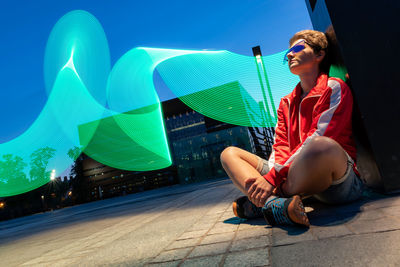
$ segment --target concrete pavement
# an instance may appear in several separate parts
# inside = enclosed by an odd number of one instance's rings
[[[261,219],[247,221],[235,218],[231,210],[231,201],[241,194],[228,179],[183,186],[179,185],[112,199],[104,200],[64,209],[17,219],[0,223],[0,266],[396,266],[400,264],[400,196],[387,197],[369,192],[361,200],[350,205],[336,206],[327,206],[308,200],[306,204],[312,226],[308,229],[296,227],[270,227]]]

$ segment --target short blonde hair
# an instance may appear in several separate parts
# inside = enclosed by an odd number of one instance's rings
[[[303,39],[313,47],[313,49],[317,49],[322,50],[327,49],[328,45],[328,41],[326,36],[323,32],[312,30],[304,30],[297,32],[289,41],[290,47],[296,40]]]

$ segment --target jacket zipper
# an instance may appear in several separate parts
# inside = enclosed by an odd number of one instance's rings
[[[288,142],[289,148],[291,147],[290,142],[290,124],[291,126],[290,119],[290,100],[288,98],[284,98],[288,103],[288,123],[287,121],[288,128],[287,132]]]
[[[303,142],[302,138],[301,129],[301,120],[300,116],[301,112],[301,106],[304,100],[309,98],[316,97],[321,97],[321,95],[314,95],[310,96],[307,96],[301,100],[299,107],[298,122],[299,120],[299,136],[301,144]]]

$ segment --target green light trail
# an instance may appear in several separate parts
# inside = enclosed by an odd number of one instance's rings
[[[0,144],[0,196],[10,196],[26,192],[49,182],[52,171],[58,176],[69,167],[81,152],[106,165],[120,169],[141,171],[161,169],[170,166],[172,162],[160,102],[153,83],[153,71],[157,69],[168,88],[187,105],[202,114],[221,121],[242,126],[273,127],[276,123],[275,106],[279,105],[280,98],[289,93],[298,81],[298,78],[290,73],[286,65],[282,65],[283,52],[263,57],[262,75],[267,79],[268,91],[268,103],[263,96],[254,58],[225,51],[198,51],[139,47],[132,49],[122,56],[111,69],[109,49],[105,33],[96,18],[86,11],[79,10],[68,13],[57,22],[50,35],[46,47],[44,65],[44,77],[48,99],[40,114],[27,131],[11,141]]]

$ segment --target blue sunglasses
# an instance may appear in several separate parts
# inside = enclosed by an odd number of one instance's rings
[[[304,48],[305,50],[305,44],[308,43],[304,40],[300,41],[300,42],[296,44],[287,51],[284,56],[283,63],[284,65],[287,61],[288,63],[288,59],[287,55],[292,52],[294,53],[294,54],[299,52],[303,50]]]

